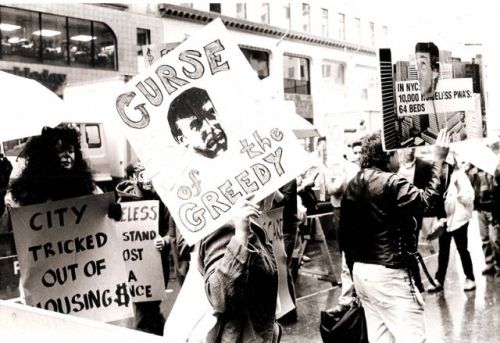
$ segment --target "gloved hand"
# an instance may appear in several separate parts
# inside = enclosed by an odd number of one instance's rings
[[[0,154],[0,190],[5,190],[7,187],[9,183],[10,176],[13,169],[11,162],[2,154]]]
[[[113,203],[109,205],[107,212],[107,216],[110,218],[115,220],[116,221],[120,221],[123,213],[122,208],[120,203]]]

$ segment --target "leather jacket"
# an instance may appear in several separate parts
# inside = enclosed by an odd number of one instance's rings
[[[414,251],[416,246],[416,219],[431,208],[440,196],[439,192],[443,163],[434,163],[431,172],[431,177],[425,189],[420,189],[396,174],[373,168],[366,168],[360,171],[349,183],[341,203],[340,226],[340,245],[345,254],[348,265],[351,269],[354,262],[359,262],[383,265],[390,268],[407,268],[409,253]]]

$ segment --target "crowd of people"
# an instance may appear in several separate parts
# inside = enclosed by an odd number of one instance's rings
[[[474,291],[475,281],[471,258],[467,248],[467,231],[473,210],[477,211],[486,266],[482,273],[500,275],[499,190],[497,178],[461,160],[459,155],[449,151],[447,131],[442,130],[437,138],[432,163],[415,156],[415,150],[383,151],[381,133],[370,133],[351,145],[351,151],[330,167],[318,165],[256,204],[251,195],[238,199],[233,219],[193,247],[188,246],[147,176],[143,165],[139,162],[127,168],[128,178],[115,186],[116,202],[109,207],[107,216],[120,221],[122,201],[160,200],[159,235],[153,242],[162,263],[165,288],[169,282],[171,265],[175,265],[175,272],[182,285],[192,252],[196,252],[198,268],[204,279],[206,295],[218,320],[206,335],[209,342],[279,342],[283,333],[281,325],[299,320],[296,309],[277,319],[278,269],[270,238],[264,229],[254,220],[271,207],[283,207],[283,231],[289,293],[296,307],[295,288],[298,267],[294,262],[294,253],[299,245],[307,214],[319,211],[318,202],[327,203],[332,214],[334,231],[338,231],[342,254],[341,295],[331,312],[341,316],[357,298],[365,310],[369,342],[423,342],[426,338],[422,292],[441,292],[444,287],[452,237],[455,242],[465,274],[464,291]],[[25,163],[20,176],[9,183],[12,168],[6,158],[0,159],[0,186],[5,199],[2,209],[41,203],[103,192],[93,180],[91,170],[83,157],[77,129],[69,127],[58,127],[54,129],[46,128],[27,143],[21,155]],[[437,271],[429,289],[424,289],[418,261],[418,243],[424,217],[437,217],[431,231],[440,230],[438,264]],[[165,321],[159,301],[134,303],[136,329],[162,336]],[[491,147],[497,154],[500,148],[498,143]]]

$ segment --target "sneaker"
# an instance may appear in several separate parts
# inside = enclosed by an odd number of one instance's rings
[[[464,283],[464,291],[471,291],[475,289],[476,287],[476,285],[474,281],[467,278]]]
[[[483,275],[493,275],[497,272],[496,271],[494,266],[490,266],[483,269],[482,274]]]
[[[431,293],[435,293],[438,292],[443,291],[443,287],[441,283],[439,281],[435,280],[434,279],[435,286],[431,285],[427,290],[427,292]]]

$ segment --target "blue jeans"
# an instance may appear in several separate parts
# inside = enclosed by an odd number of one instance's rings
[[[410,287],[410,279],[406,270],[402,269],[392,269],[380,265],[355,262],[353,270],[354,287],[365,310],[369,340],[371,343],[384,342],[406,343],[411,342],[425,342],[424,303],[421,295],[416,287]]]

